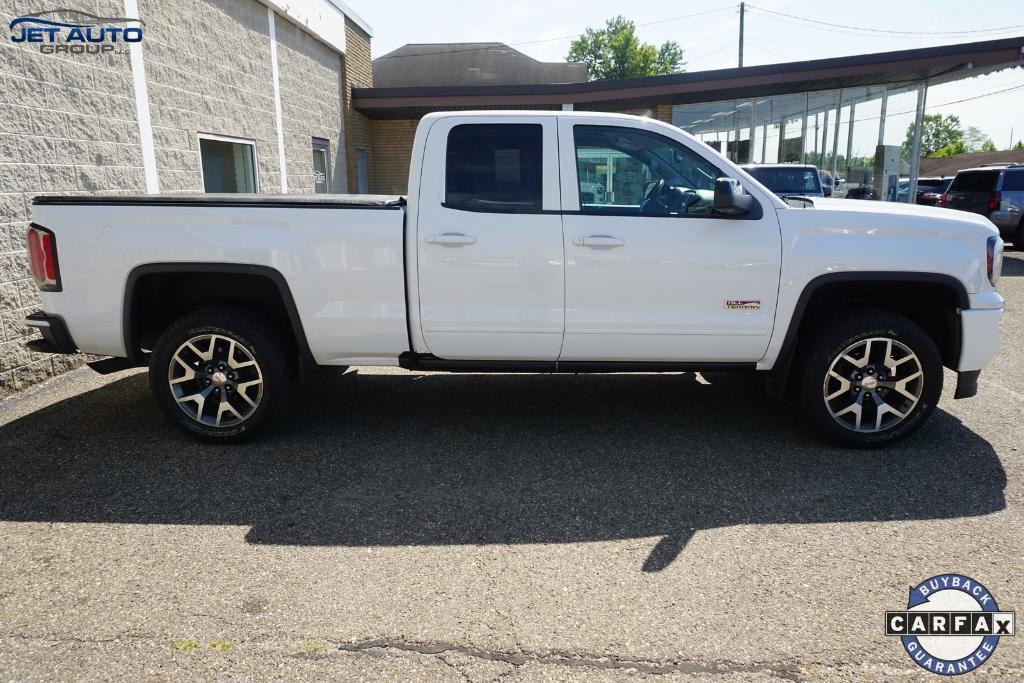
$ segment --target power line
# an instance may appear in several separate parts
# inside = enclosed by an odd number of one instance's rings
[[[811,19],[767,9],[754,5],[747,4],[749,8],[771,15],[787,18],[791,20],[834,28],[871,33],[878,33],[894,35],[909,35],[916,36],[939,35],[958,35],[1002,32],[1024,28],[1024,24],[993,28],[955,31],[907,31],[886,29],[868,28],[834,23]]]
[[[635,24],[636,28],[678,21],[735,9],[735,5],[729,5],[694,13]],[[449,50],[413,53],[387,56],[389,55],[382,55],[390,59],[419,57],[494,49],[494,43],[474,47]],[[572,35],[504,44],[510,47],[514,47],[568,40],[574,40],[580,37],[582,33]]]

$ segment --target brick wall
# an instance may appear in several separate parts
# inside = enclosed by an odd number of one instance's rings
[[[414,136],[419,119],[402,120],[373,120],[372,125],[374,164],[373,173],[370,179],[370,189],[372,193],[391,194],[407,194],[408,175]]]
[[[0,44],[0,397],[82,363],[82,358],[29,353],[22,345],[33,333],[21,323],[26,314],[40,307],[39,295],[29,276],[24,240],[31,197],[37,194],[118,193],[144,191],[144,184],[129,57],[125,55],[101,55],[61,56],[41,54],[36,44],[15,44],[5,38]],[[6,27],[15,16],[43,8],[0,0],[0,19]],[[89,2],[82,9],[105,16],[123,16],[123,2]]]
[[[345,125],[348,127],[349,135],[346,140],[348,186],[350,192],[358,192],[358,181],[357,160],[360,153],[364,153],[367,160],[368,180],[373,180],[375,157],[373,146],[372,121],[351,107],[351,87],[371,87],[373,83],[370,37],[350,19],[346,18],[345,26],[346,38],[346,54],[343,59],[345,79],[344,102]]]

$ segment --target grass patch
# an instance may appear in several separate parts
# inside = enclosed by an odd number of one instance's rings
[[[185,639],[183,640],[177,640],[172,642],[172,649],[180,651],[194,651],[198,646],[198,642],[191,639]]]
[[[327,645],[317,641],[305,641],[301,647],[301,651],[306,654],[313,654],[325,652],[327,649]]]
[[[209,643],[209,647],[213,650],[217,652],[226,652],[232,649],[236,645],[230,641],[224,640],[214,640]]]

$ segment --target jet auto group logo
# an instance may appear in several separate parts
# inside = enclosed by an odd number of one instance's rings
[[[885,635],[900,637],[904,648],[915,663],[933,673],[951,676],[972,672],[992,657],[1001,636],[1014,636],[1014,612],[1000,611],[994,598],[984,586],[971,578],[956,574],[944,574],[930,578],[911,588],[906,610],[886,612]]]
[[[127,54],[130,43],[141,43],[143,35],[143,24],[142,20],[123,17],[103,17],[72,9],[54,9],[20,16],[12,20],[9,25],[11,42],[16,44],[37,45],[40,53],[47,54],[83,55],[88,54]]]

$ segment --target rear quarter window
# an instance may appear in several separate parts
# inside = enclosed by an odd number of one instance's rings
[[[1009,170],[1005,172],[1002,189],[1004,191],[1024,191],[1024,169],[1020,169],[1018,170]]]
[[[971,172],[964,172],[957,174],[949,189],[952,192],[990,192],[994,190],[999,175],[999,171],[973,171]]]

